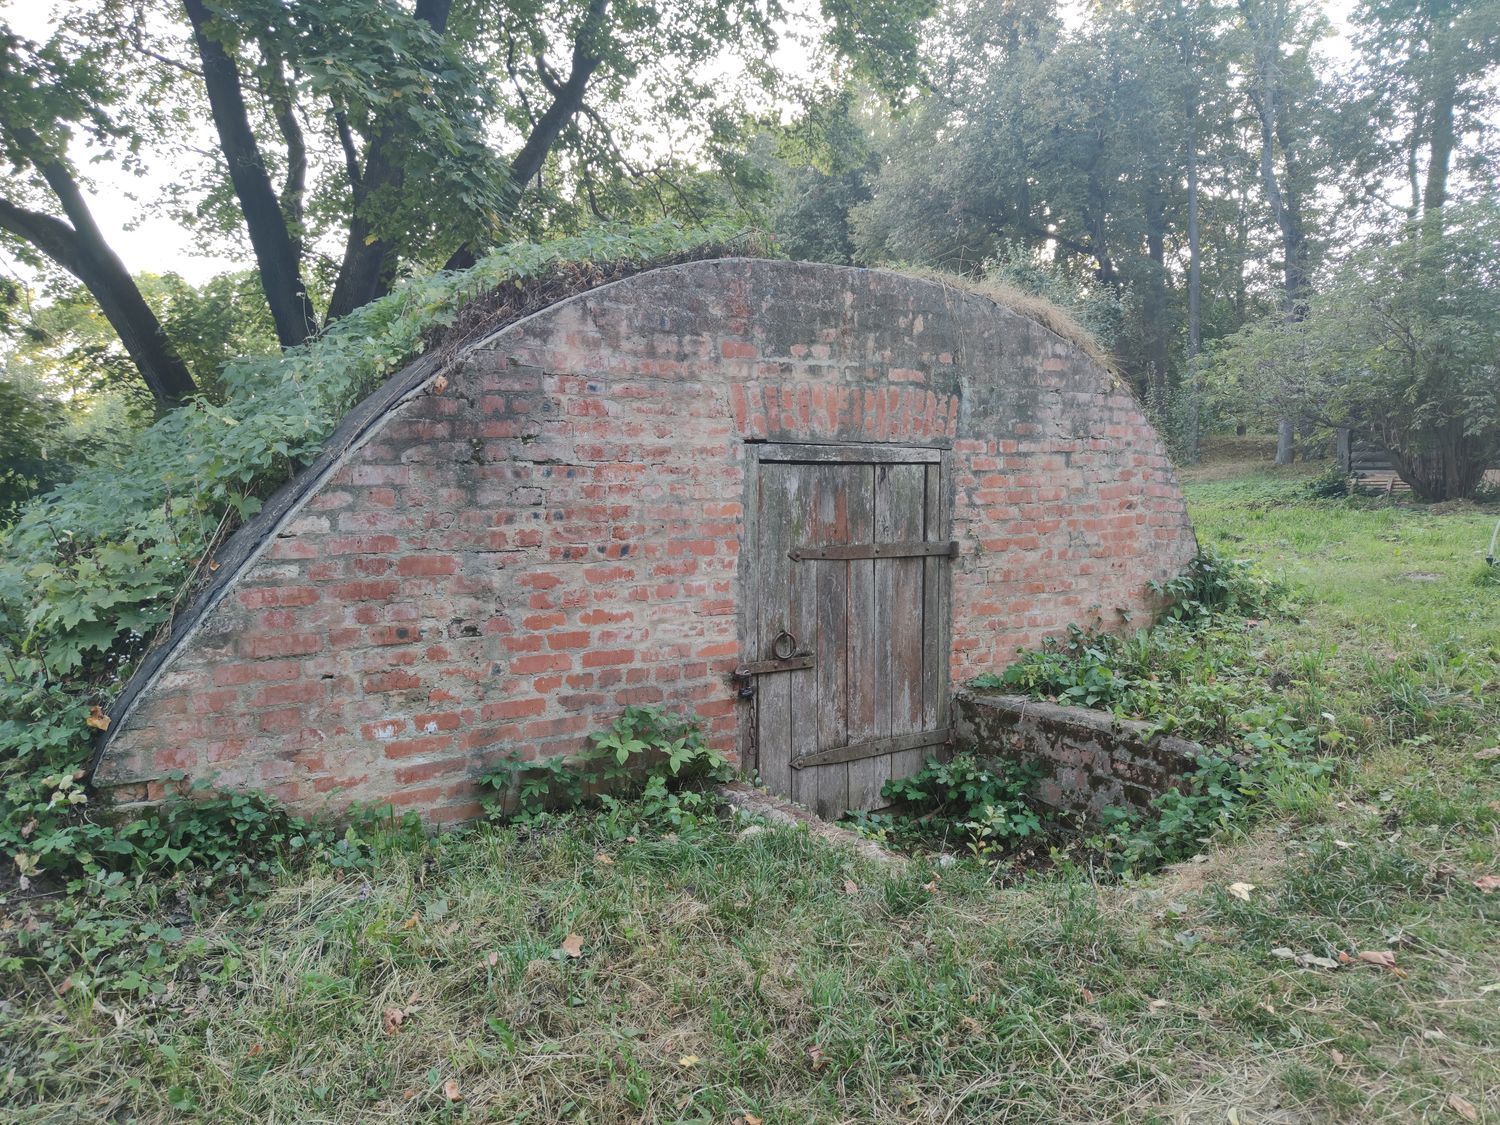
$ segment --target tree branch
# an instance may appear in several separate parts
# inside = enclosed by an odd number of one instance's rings
[[[77,232],[65,222],[41,212],[31,210],[0,196],[0,226],[30,243],[64,268],[76,275],[82,267],[76,244]]]
[[[222,42],[209,32],[214,17],[203,0],[183,0],[203,70],[204,85],[220,144],[246,224],[279,341],[285,348],[301,343],[317,333],[317,319],[300,272],[300,260],[279,201],[273,188],[249,120],[238,68]]]
[[[287,149],[287,167],[286,178],[279,200],[297,256],[301,258],[306,175],[308,166],[307,150],[303,131],[297,118],[291,88],[283,68],[283,60],[276,56],[268,44],[262,44],[262,50],[269,64],[265,92]]]
[[[345,162],[346,171],[354,201],[358,202],[362,196],[363,178],[357,147],[345,113],[340,109],[335,109],[334,118]]]
[[[554,99],[536,122],[522,149],[511,162],[511,179],[519,191],[536,176],[556,139],[581,106],[588,81],[603,60],[595,42],[603,29],[609,0],[591,0],[585,18],[573,43],[570,73],[567,79],[553,87],[548,77],[551,68],[539,69],[544,83],[554,93]]]

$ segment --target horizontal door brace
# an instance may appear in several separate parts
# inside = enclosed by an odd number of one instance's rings
[[[951,741],[951,729],[940,729],[860,742],[803,755],[790,761],[791,768],[800,770],[809,767],[842,763],[932,746],[945,745]]]
[[[791,550],[788,555],[793,561],[814,560],[848,560],[934,556],[957,558],[959,545],[957,541],[933,542],[908,541],[904,542],[863,543],[816,547],[798,547]]]
[[[766,660],[739,664],[732,673],[734,677],[744,679],[758,675],[814,668],[815,659],[812,653],[800,653],[786,658]]]

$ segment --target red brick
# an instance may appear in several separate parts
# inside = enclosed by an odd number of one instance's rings
[[[364,681],[364,691],[368,693],[378,693],[419,688],[423,686],[423,679],[418,675],[407,671],[396,670],[367,676]]]
[[[559,672],[566,671],[572,667],[572,657],[560,654],[534,654],[515,657],[510,663],[509,670],[516,675],[529,675],[541,672]]]
[[[633,663],[637,655],[634,650],[590,650],[583,653],[581,660],[583,668],[591,668],[612,665],[621,665]]]
[[[460,568],[460,560],[454,556],[421,554],[404,556],[398,560],[397,571],[399,575],[408,577],[415,576],[443,576],[457,573]]]
[[[383,745],[383,754],[388,759],[398,759],[420,755],[436,754],[452,748],[455,740],[448,735],[439,735],[387,741]]]

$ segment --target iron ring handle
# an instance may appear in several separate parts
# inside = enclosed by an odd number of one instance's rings
[[[774,659],[783,660],[788,659],[796,654],[797,645],[795,636],[783,628],[775,637],[771,646],[771,654]]]

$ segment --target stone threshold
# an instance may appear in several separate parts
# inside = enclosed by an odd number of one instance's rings
[[[744,782],[732,782],[717,787],[717,795],[728,804],[745,813],[762,818],[776,825],[790,827],[805,826],[811,835],[830,845],[851,848],[864,858],[888,864],[904,863],[906,858],[890,851],[876,843],[850,830],[824,820],[802,806],[764,789],[754,787]]]

